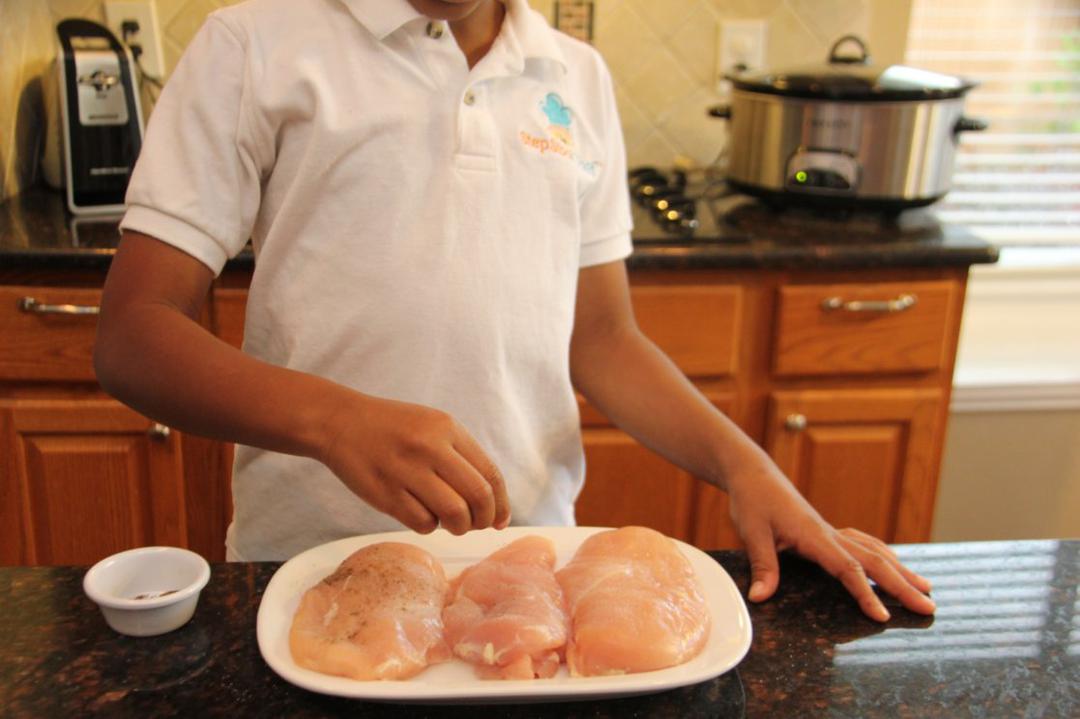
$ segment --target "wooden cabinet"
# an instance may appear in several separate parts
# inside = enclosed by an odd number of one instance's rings
[[[824,516],[838,525],[859,527],[890,541],[925,541],[929,534],[967,271],[962,267],[848,272],[768,270],[631,271],[631,292],[639,324],[715,405],[762,445]],[[87,563],[124,547],[158,543],[188,546],[212,560],[224,559],[224,532],[230,517],[231,445],[168,432],[105,396],[95,385],[91,362],[96,306],[104,274],[91,272],[38,277],[29,271],[5,276],[0,291],[0,560],[4,563]],[[738,546],[725,495],[647,450],[582,401],[581,410],[588,480],[575,508],[579,523],[594,525],[643,524],[706,548]],[[249,274],[229,271],[219,277],[202,320],[207,328],[233,345],[241,345]]]
[[[804,496],[833,526],[854,527],[894,542],[922,542],[929,533],[933,502],[935,457],[940,429],[941,391],[925,387],[921,389],[850,389],[777,392],[771,396],[765,447],[772,457]]]
[[[87,564],[123,549],[156,544],[187,546],[182,460],[178,436],[113,400],[97,397],[81,399],[0,399],[0,456],[4,457],[0,488],[0,562],[7,564]]]
[[[0,564],[87,564],[126,548],[156,544],[186,546],[213,560],[224,559],[224,531],[232,510],[229,500],[230,447],[217,442],[183,435],[136,413],[103,393],[97,386],[91,361],[103,272],[72,272],[56,277],[27,273],[0,287],[0,462]]]
[[[631,275],[634,304],[643,331],[672,356],[698,387],[722,410],[767,451],[808,500],[835,526],[854,526],[893,542],[920,542],[929,538],[966,278],[966,268],[851,272],[638,272]],[[588,480],[578,504],[579,521],[601,525],[644,524],[707,548],[740,546],[725,494],[686,474],[607,425],[591,426],[592,416],[583,411]]]

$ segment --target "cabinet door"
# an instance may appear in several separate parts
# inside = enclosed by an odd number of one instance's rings
[[[582,412],[584,424],[583,441],[586,458],[586,483],[574,507],[578,525],[619,527],[633,525],[650,527],[670,536],[690,543],[694,542],[695,511],[701,500],[702,493],[722,494],[643,446],[627,434],[613,427],[594,409],[586,407]],[[710,400],[722,411],[728,411],[732,403],[730,397],[710,395]]]
[[[108,398],[76,398],[68,399],[12,399],[0,401],[0,526],[0,564],[89,564],[122,549],[157,544],[187,546],[181,453],[178,435]]]
[[[767,449],[780,467],[815,508],[836,527],[854,527],[891,542],[920,542],[928,540],[938,471],[941,397],[938,389],[880,389],[871,390],[815,390],[773,393],[767,427]]]

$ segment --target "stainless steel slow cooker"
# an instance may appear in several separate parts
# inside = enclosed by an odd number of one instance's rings
[[[900,65],[879,69],[872,66],[866,44],[856,36],[844,36],[833,45],[826,63],[785,70],[729,76],[733,84],[731,104],[710,108],[710,115],[729,119],[726,178],[734,188],[778,204],[804,204],[897,211],[933,203],[945,195],[950,188],[959,133],[985,129],[986,123],[963,115],[964,95],[977,85],[965,79]],[[854,46],[859,54],[840,55],[844,45]]]

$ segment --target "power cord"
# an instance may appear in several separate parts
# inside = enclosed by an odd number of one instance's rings
[[[141,57],[143,53],[143,46],[138,43],[131,42],[131,38],[139,33],[140,27],[138,22],[133,20],[126,20],[121,23],[122,41],[131,50],[135,63],[140,84],[148,84],[158,90],[155,92],[147,90],[152,100],[156,103],[163,85],[163,80],[159,77],[152,75],[146,71],[141,63]]]

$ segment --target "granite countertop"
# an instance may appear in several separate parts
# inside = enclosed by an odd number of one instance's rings
[[[914,615],[889,602],[893,620],[883,626],[864,617],[838,584],[816,567],[795,557],[783,556],[781,590],[771,602],[750,606],[754,637],[751,649],[737,668],[702,684],[631,698],[517,706],[431,706],[368,703],[312,693],[283,682],[262,660],[256,641],[256,616],[262,592],[279,565],[274,563],[216,564],[192,621],[179,630],[157,637],[132,639],[113,633],[80,587],[85,567],[0,568],[0,706],[8,716],[249,716],[480,717],[711,717],[1080,717],[1080,540],[909,545],[896,547],[904,562],[934,582],[938,612],[933,618]],[[711,552],[745,594],[749,578],[746,556],[739,551]]]
[[[696,240],[672,240],[648,222],[639,222],[635,235],[635,251],[628,261],[629,269],[723,269],[727,268],[828,269],[966,266],[997,261],[997,249],[959,226],[935,225],[932,231],[896,236],[874,231],[852,231],[838,238],[835,226],[803,222],[797,214],[792,222],[776,223],[748,218],[754,229],[752,239],[723,236],[706,228]],[[16,269],[106,269],[116,249],[118,217],[73,217],[65,208],[62,193],[38,189],[25,192],[0,205],[0,266]],[[227,263],[227,269],[251,270],[255,260],[249,247]]]

